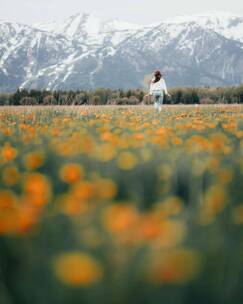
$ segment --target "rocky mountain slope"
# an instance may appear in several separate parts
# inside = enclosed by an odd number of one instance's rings
[[[243,83],[243,17],[220,13],[189,16],[179,16],[165,20],[159,23],[147,26],[136,25],[116,20],[101,20],[91,15],[85,14],[77,14],[60,24],[53,22],[29,26],[0,20],[0,91],[13,91],[20,87],[44,89],[76,89],[101,87],[120,88],[133,88],[143,86],[143,78],[155,69],[163,69],[169,86],[229,85]]]

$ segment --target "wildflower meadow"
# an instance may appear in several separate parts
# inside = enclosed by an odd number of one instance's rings
[[[243,105],[201,105],[179,106],[163,106],[161,114],[149,106],[5,107],[0,108],[0,304],[163,304],[218,304],[243,304],[242,280],[243,276]]]

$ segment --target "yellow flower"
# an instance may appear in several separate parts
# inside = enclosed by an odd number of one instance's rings
[[[114,198],[117,193],[117,187],[115,183],[112,180],[103,178],[104,179],[98,179],[94,184],[96,195],[99,199],[110,199]]]
[[[61,282],[67,285],[74,287],[78,287],[80,286],[87,287],[96,283],[102,279],[103,273],[103,269],[102,265],[91,256],[81,252],[70,252],[68,253],[64,253],[58,256],[54,261],[54,270],[57,277]]]
[[[243,225],[243,204],[241,204],[237,206],[232,210],[232,219],[233,223],[239,225]]]
[[[183,142],[181,138],[177,137],[172,137],[172,139],[171,140],[174,145],[181,145]]]
[[[218,173],[219,181],[224,184],[227,184],[231,182],[233,178],[233,174],[232,170],[228,169],[221,169]]]
[[[137,164],[137,161],[133,153],[129,152],[123,152],[119,155],[118,160],[118,167],[123,170],[130,170],[134,168]]]
[[[210,187],[205,196],[205,200],[202,206],[201,210],[200,219],[200,223],[203,224],[210,224],[214,219],[216,215],[220,213],[224,209],[227,202],[227,196],[225,191],[222,186],[223,185],[215,185],[211,187]]]
[[[116,153],[115,149],[112,144],[108,143],[103,144],[98,146],[97,147],[94,152],[94,157],[99,160],[103,162],[107,162],[111,160],[115,157]]]
[[[179,214],[180,214],[183,209],[183,205],[181,199],[178,197],[174,196],[170,196],[160,203],[159,203],[154,206],[154,210],[157,215],[163,218],[166,218],[171,216],[175,216]]]
[[[143,161],[148,161],[152,159],[153,155],[150,149],[147,149],[145,148],[140,150],[141,157]]]

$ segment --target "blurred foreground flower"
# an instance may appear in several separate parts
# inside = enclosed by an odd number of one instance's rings
[[[1,153],[2,159],[6,162],[8,162],[14,160],[17,156],[17,151],[16,149],[12,147],[10,143],[5,143],[2,149]]]
[[[137,162],[137,161],[134,155],[130,152],[123,152],[119,155],[118,160],[118,167],[123,170],[130,170],[134,168],[136,166]]]
[[[103,212],[102,216],[102,220],[103,226],[110,232],[115,233],[119,233],[130,232],[131,234],[131,229],[133,229],[138,222],[139,218],[139,214],[135,207],[131,205],[126,204],[118,204],[116,205],[109,205]]]
[[[17,168],[14,166],[8,166],[2,170],[2,179],[4,184],[8,186],[12,186],[16,184],[18,182],[20,175]]]
[[[49,201],[51,194],[51,188],[48,179],[43,175],[38,173],[34,173],[32,174],[28,174],[25,179],[23,189],[24,187],[24,199],[29,202],[29,203],[38,207],[40,207],[47,204]]]
[[[24,161],[26,168],[31,170],[36,169],[42,166],[42,165],[44,161],[44,153],[41,151],[37,151],[29,153],[24,157]]]
[[[222,185],[218,184],[220,185],[215,185],[210,187],[206,193],[205,196],[204,204],[202,206],[200,217],[199,222],[204,225],[211,224],[214,220],[217,215],[224,210],[226,204],[228,199],[225,190],[224,190]]]
[[[78,164],[72,163],[70,163],[63,166],[60,171],[60,178],[65,182],[70,184],[79,181],[84,175],[84,171],[82,167]]]
[[[103,269],[102,265],[91,256],[81,252],[70,252],[62,254],[55,259],[54,264],[54,270],[56,275],[59,280],[65,284],[73,287],[80,286],[88,286],[93,284],[99,281],[103,276]]]
[[[241,204],[237,206],[232,210],[232,219],[233,223],[239,225],[243,225],[243,204]]]
[[[153,258],[150,263],[149,275],[149,279],[151,283],[158,284],[164,283],[171,284],[169,283],[179,284],[186,283],[194,279],[198,274],[200,270],[200,257],[199,253],[190,249],[186,249],[180,248],[182,249],[171,250]]]

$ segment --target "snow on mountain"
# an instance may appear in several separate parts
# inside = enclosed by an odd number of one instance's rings
[[[178,25],[194,23],[203,27],[214,31],[226,37],[227,38],[243,42],[243,16],[235,15],[223,12],[207,12],[209,13],[190,15],[182,15],[167,19],[163,22],[167,25]]]
[[[152,71],[156,69],[161,69],[165,74],[169,85],[174,86],[223,85],[238,84],[243,82],[243,43],[228,39],[214,31],[192,23],[180,24],[177,28],[165,25],[162,23],[156,28],[137,33],[120,45],[120,46],[114,57],[110,59],[109,66],[110,70],[115,69],[117,62],[121,62],[119,69],[120,77],[127,80],[127,87],[132,80],[135,87],[141,85],[142,80],[141,76],[148,74],[148,71]],[[105,79],[104,75],[99,74],[96,79]],[[119,83],[119,78],[115,85],[116,87]],[[125,75],[132,75],[132,79]]]
[[[56,65],[57,63],[62,61],[75,51],[73,42],[67,39],[63,36],[57,35],[36,29],[26,25],[19,24],[0,21],[0,90],[4,91],[4,90],[8,91],[20,86],[28,79],[30,79],[34,76],[40,75],[41,71]],[[80,45],[79,52],[84,51]]]
[[[117,20],[102,20],[90,14],[83,14],[79,13],[72,16],[60,24],[57,23],[37,24],[34,26],[40,29],[63,35],[76,40],[87,45],[100,45],[104,43],[108,44],[117,45],[141,27],[141,26]]]
[[[243,17],[224,13],[192,15],[194,16],[179,16],[163,20],[157,23],[145,26],[136,25],[117,20],[102,20],[90,14],[77,14],[62,22],[53,22],[37,24],[30,26],[0,20],[0,91],[12,91],[20,87],[46,89],[76,89],[101,87],[122,88],[141,87],[145,75],[158,68],[164,70],[169,85],[173,86],[184,85],[215,85],[238,84],[243,82]]]

